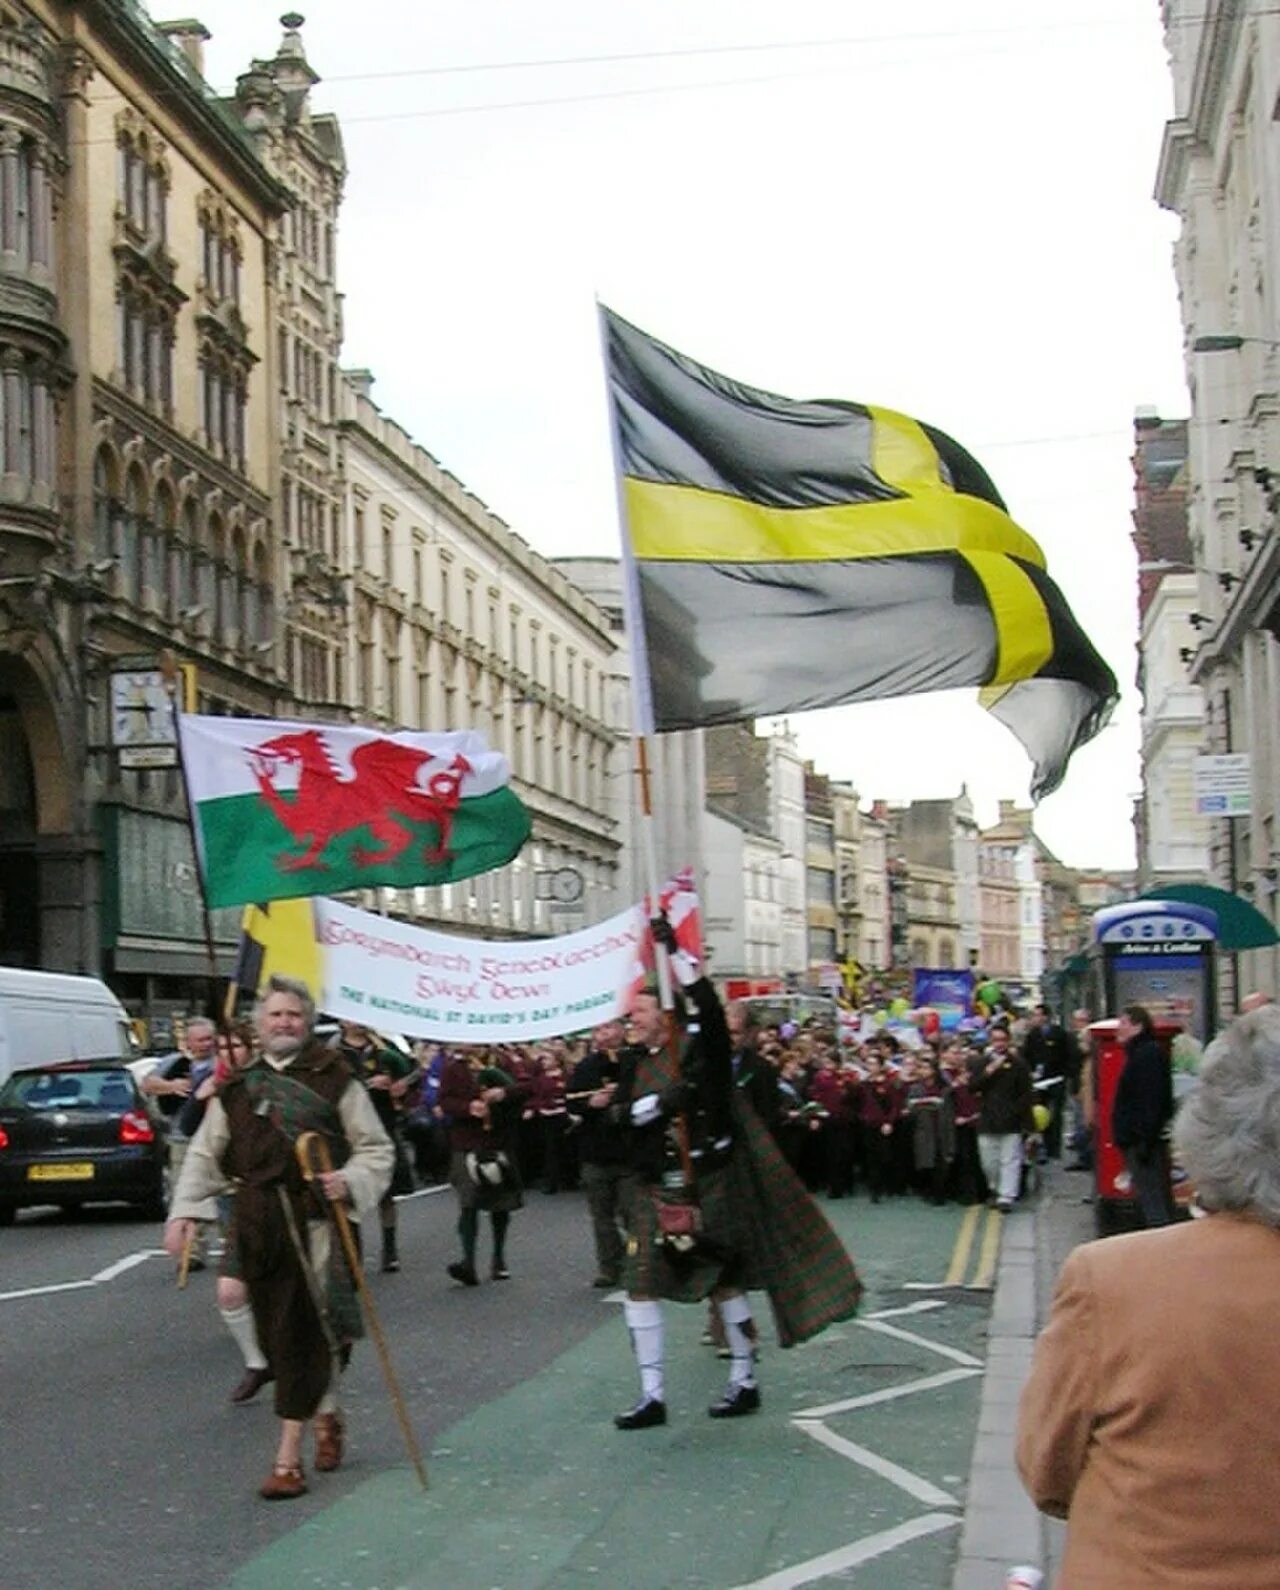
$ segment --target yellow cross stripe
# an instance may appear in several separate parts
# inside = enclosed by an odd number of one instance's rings
[[[982,583],[989,602],[997,637],[997,667],[983,692],[1020,680],[1035,677],[1053,655],[1054,641],[1048,612],[1038,590],[1026,572],[1007,556],[965,549],[963,555]]]
[[[998,1255],[1003,1214],[997,1209],[992,1207],[989,1211],[980,1252],[977,1274],[970,1284],[972,1289],[990,1289],[993,1283]]]
[[[637,560],[734,563],[834,561],[956,552],[1011,555],[1043,569],[1046,558],[1035,540],[994,504],[938,486],[886,501],[855,502],[799,508],[773,507],[723,492],[626,476],[622,484],[628,535]]]
[[[962,1283],[968,1264],[969,1256],[982,1206],[975,1204],[967,1208],[963,1217],[949,1267],[944,1280],[944,1286],[956,1286]]]

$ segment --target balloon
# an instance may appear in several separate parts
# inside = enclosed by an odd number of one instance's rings
[[[1043,1104],[1035,1104],[1032,1113],[1036,1131],[1042,1134],[1047,1130],[1051,1120],[1051,1110]]]

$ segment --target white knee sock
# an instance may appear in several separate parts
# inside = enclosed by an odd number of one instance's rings
[[[317,1407],[317,1416],[336,1413],[340,1410],[335,1391],[332,1388],[325,1393]]]
[[[749,1303],[745,1295],[737,1294],[719,1302],[718,1306],[725,1328],[726,1337],[732,1356],[730,1372],[731,1387],[754,1386],[754,1351],[756,1336]]]
[[[219,1312],[227,1329],[232,1336],[240,1350],[247,1368],[260,1370],[267,1368],[267,1361],[259,1345],[251,1307],[246,1303],[235,1309],[219,1308]]]
[[[633,1348],[640,1373],[642,1397],[646,1400],[664,1401],[664,1320],[659,1302],[627,1299],[624,1304],[624,1317],[630,1332]]]

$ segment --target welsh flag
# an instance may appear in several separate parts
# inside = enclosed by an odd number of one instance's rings
[[[402,887],[453,882],[502,866],[514,858],[531,833],[531,816],[509,786],[510,764],[474,731],[385,734],[361,727],[178,714],[178,730],[197,854],[210,908],[340,892],[375,885]]]

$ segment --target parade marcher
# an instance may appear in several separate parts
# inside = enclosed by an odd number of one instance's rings
[[[172,1185],[179,1180],[189,1140],[180,1120],[186,1101],[214,1074],[217,1025],[207,1017],[196,1017],[187,1022],[181,1047],[145,1076],[140,1085],[144,1094],[155,1099],[157,1108],[168,1124],[167,1155]],[[202,1270],[205,1266],[205,1228],[203,1224],[198,1228],[187,1263],[190,1270]]]
[[[440,1047],[429,1051],[425,1045],[418,1045],[418,1053],[421,1082],[406,1113],[403,1128],[405,1137],[412,1147],[417,1177],[424,1183],[438,1185],[447,1181],[449,1165],[448,1122],[438,1104],[440,1078],[447,1060],[447,1053]]]
[[[1171,1189],[1169,1153],[1164,1135],[1175,1110],[1170,1061],[1155,1034],[1152,1019],[1144,1006],[1128,1005],[1117,1019],[1116,1036],[1128,1054],[1116,1086],[1112,1110],[1111,1133],[1116,1146],[1122,1150],[1144,1226],[1151,1227],[1167,1224],[1176,1218]]]
[[[576,1190],[571,1165],[572,1156],[567,1140],[569,1113],[566,1101],[566,1077],[560,1054],[554,1045],[540,1051],[532,1083],[531,1102],[539,1134],[539,1160],[545,1193],[553,1195],[563,1189]]]
[[[890,1190],[892,1151],[895,1129],[903,1109],[901,1087],[887,1072],[879,1048],[869,1050],[865,1064],[866,1074],[859,1087],[856,1106],[861,1130],[862,1155],[872,1203],[878,1204],[886,1191]]]
[[[1012,1049],[1008,1029],[998,1023],[991,1028],[988,1052],[970,1069],[970,1086],[982,1099],[978,1125],[979,1151],[985,1178],[995,1194],[997,1208],[1007,1213],[1020,1195],[1023,1134],[1032,1130],[1033,1092],[1030,1073],[1024,1061]]]
[[[946,1203],[946,1188],[952,1162],[955,1156],[955,1112],[951,1090],[941,1076],[938,1065],[931,1055],[922,1055],[917,1059],[914,1078],[905,1091],[905,1105],[911,1122],[914,1166],[919,1191],[937,1206]]]
[[[1183,1103],[1173,1132],[1177,1156],[1195,1187],[1203,1218],[1077,1246],[1059,1277],[1049,1323],[1038,1341],[1018,1412],[1016,1454],[1022,1480],[1038,1508],[1068,1522],[1057,1590],[1172,1590],[1273,1590],[1280,1577],[1280,1423],[1273,1414],[1280,1394],[1280,1340],[1275,1329],[1275,1300],[1280,1291],[1280,1012],[1265,1008],[1234,1021],[1206,1052],[1198,1088]]]
[[[1044,1145],[1047,1156],[1052,1160],[1060,1157],[1064,1116],[1068,1098],[1078,1087],[1080,1063],[1079,1049],[1073,1038],[1060,1024],[1053,1021],[1047,1005],[1036,1005],[1033,1022],[1023,1042],[1021,1053],[1035,1081],[1053,1085],[1041,1089],[1042,1101],[1051,1110],[1050,1121],[1044,1133]]]
[[[619,1056],[625,1035],[621,1021],[609,1021],[594,1028],[591,1051],[575,1066],[568,1088],[569,1107],[578,1122],[579,1160],[591,1218],[596,1260],[595,1288],[607,1289],[617,1286],[621,1278],[628,1210],[634,1183],[629,1161],[625,1128],[614,1121],[611,1108],[621,1069]]]
[[[440,1079],[439,1105],[450,1120],[450,1180],[459,1202],[458,1232],[463,1256],[446,1267],[448,1275],[465,1286],[477,1286],[476,1252],[480,1212],[489,1212],[492,1232],[491,1279],[510,1279],[506,1261],[506,1242],[511,1213],[523,1208],[523,1189],[518,1160],[518,1124],[530,1089],[507,1071],[487,1062],[479,1051],[470,1061],[461,1053],[451,1054]]]
[[[732,1060],[735,1086],[744,1093],[755,1114],[775,1138],[779,1137],[781,1108],[777,1067],[762,1056],[754,1013],[744,1001],[734,999],[725,1006],[726,1022],[733,1047]]]
[[[274,1378],[259,1342],[247,1291],[240,1269],[234,1243],[230,1239],[233,1205],[231,1193],[217,1198],[217,1218],[224,1240],[215,1286],[215,1298],[220,1317],[244,1359],[244,1373],[230,1394],[231,1403],[246,1404]],[[213,1071],[184,1102],[178,1118],[181,1131],[188,1140],[194,1138],[203,1120],[210,1100],[236,1073],[251,1063],[254,1057],[253,1033],[248,1023],[238,1023],[216,1035],[215,1062]]]
[[[855,1312],[861,1288],[845,1250],[732,1082],[732,1045],[720,1000],[689,954],[677,948],[674,931],[664,916],[652,925],[691,1006],[688,1041],[679,1055],[667,1045],[667,1018],[654,992],[636,994],[631,1014],[634,1043],[627,1052],[613,1110],[631,1129],[632,1160],[638,1177],[625,1272],[625,1314],[641,1378],[641,1400],[614,1420],[619,1430],[630,1431],[666,1424],[662,1298],[692,1303],[712,1296],[718,1305],[731,1355],[730,1383],[708,1411],[713,1419],[735,1418],[755,1412],[762,1402],[755,1377],[756,1330],[746,1290],[763,1285],[769,1292],[782,1345],[788,1346]]]
[[[307,1421],[315,1420],[315,1467],[322,1471],[336,1469],[342,1461],[345,1431],[335,1396],[337,1367],[362,1329],[352,1281],[330,1227],[324,1200],[350,1202],[358,1211],[371,1212],[389,1184],[395,1154],[365,1091],[331,1047],[314,1040],[314,1005],[304,984],[275,975],[268,980],[254,1016],[262,1057],[233,1076],[209,1103],[205,1118],[187,1154],[164,1235],[166,1250],[178,1257],[213,1197],[235,1188],[231,1241],[247,1288],[259,1339],[275,1378],[275,1408],[281,1424],[275,1462],[259,1493],[266,1500],[291,1499],[307,1492],[301,1442]],[[307,1185],[294,1148],[299,1135],[314,1131],[328,1142],[335,1167]]]
[[[382,1248],[381,1270],[388,1273],[400,1271],[395,1198],[413,1192],[413,1179],[407,1150],[400,1132],[405,1096],[418,1078],[418,1069],[411,1059],[389,1044],[379,1042],[372,1030],[360,1024],[344,1021],[340,1023],[340,1035],[337,1050],[366,1089],[382,1126],[392,1143],[395,1153],[395,1166],[391,1182],[379,1206]]]

